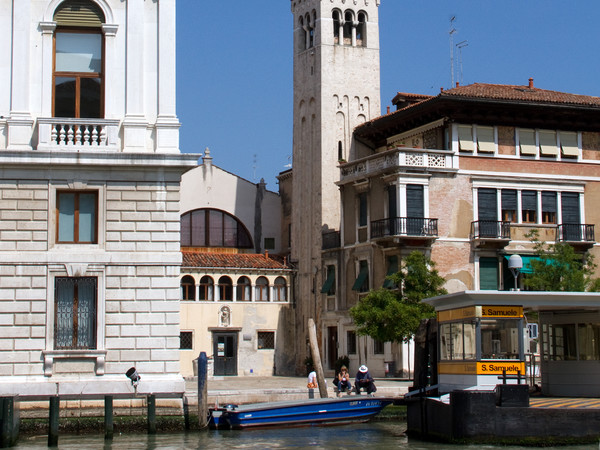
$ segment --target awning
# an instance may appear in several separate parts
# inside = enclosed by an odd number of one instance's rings
[[[396,255],[389,258],[389,263],[388,270],[386,274],[386,278],[383,284],[383,288],[390,289],[394,289],[397,287],[393,281],[388,278],[390,276],[398,272],[398,256]]]
[[[536,260],[541,261],[541,258],[537,257],[538,256],[524,255],[520,255],[523,263],[523,266],[520,272],[522,273],[529,274],[533,273],[533,270],[531,266],[531,262],[532,260]],[[508,261],[511,255],[504,255],[504,258]]]
[[[352,290],[356,291],[360,291],[362,288],[364,283],[367,278],[368,274],[368,266],[366,265],[362,265],[359,273],[352,287]]]
[[[335,270],[328,270],[327,277],[326,281],[324,283],[320,292],[325,294],[329,293],[333,284],[335,280]]]

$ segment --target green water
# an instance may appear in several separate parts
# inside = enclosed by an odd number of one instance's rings
[[[529,449],[532,447],[480,445],[463,446],[429,443],[407,438],[404,434],[406,427],[405,423],[381,422],[372,422],[346,426],[264,429],[240,431],[214,431],[162,434],[151,436],[144,434],[117,434],[112,441],[104,441],[103,435],[60,435],[59,442],[59,449],[127,449],[277,449],[282,448],[305,449],[397,449],[420,450],[443,449],[449,448],[453,450],[504,449],[508,450]],[[47,436],[37,436],[35,437],[22,437],[15,449],[36,449],[47,448]],[[545,447],[545,449],[566,450],[600,450],[599,444],[585,446]]]

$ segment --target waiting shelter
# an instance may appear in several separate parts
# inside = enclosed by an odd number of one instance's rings
[[[514,376],[506,382],[515,383],[517,372],[525,376],[525,352],[528,347],[527,317],[533,322],[536,317],[539,327],[542,391],[545,395],[595,397],[600,396],[600,294],[580,292],[487,291],[465,291],[423,300],[435,308],[438,322],[438,381],[442,392],[468,388],[489,389],[502,382],[498,377],[504,373]]]

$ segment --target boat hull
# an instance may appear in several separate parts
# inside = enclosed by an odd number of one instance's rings
[[[219,410],[221,412],[219,428],[225,420],[230,428],[237,429],[242,429],[258,427],[281,426],[301,426],[339,424],[354,422],[364,422],[380,412],[384,407],[392,403],[393,399],[372,397],[351,396],[346,398],[322,399],[311,399],[299,401],[264,403],[238,406],[230,405]]]

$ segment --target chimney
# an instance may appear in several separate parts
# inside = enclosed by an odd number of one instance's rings
[[[390,112],[390,107],[388,104],[387,109],[387,114],[391,113]]]
[[[458,81],[457,80],[456,84],[457,89],[460,85]]]
[[[533,89],[534,88],[533,79],[534,78],[529,78],[529,86],[528,84],[529,89]]]
[[[440,92],[443,92],[444,90],[444,89],[442,86],[440,89]]]
[[[269,255],[268,250],[265,250],[265,259],[269,259]]]

